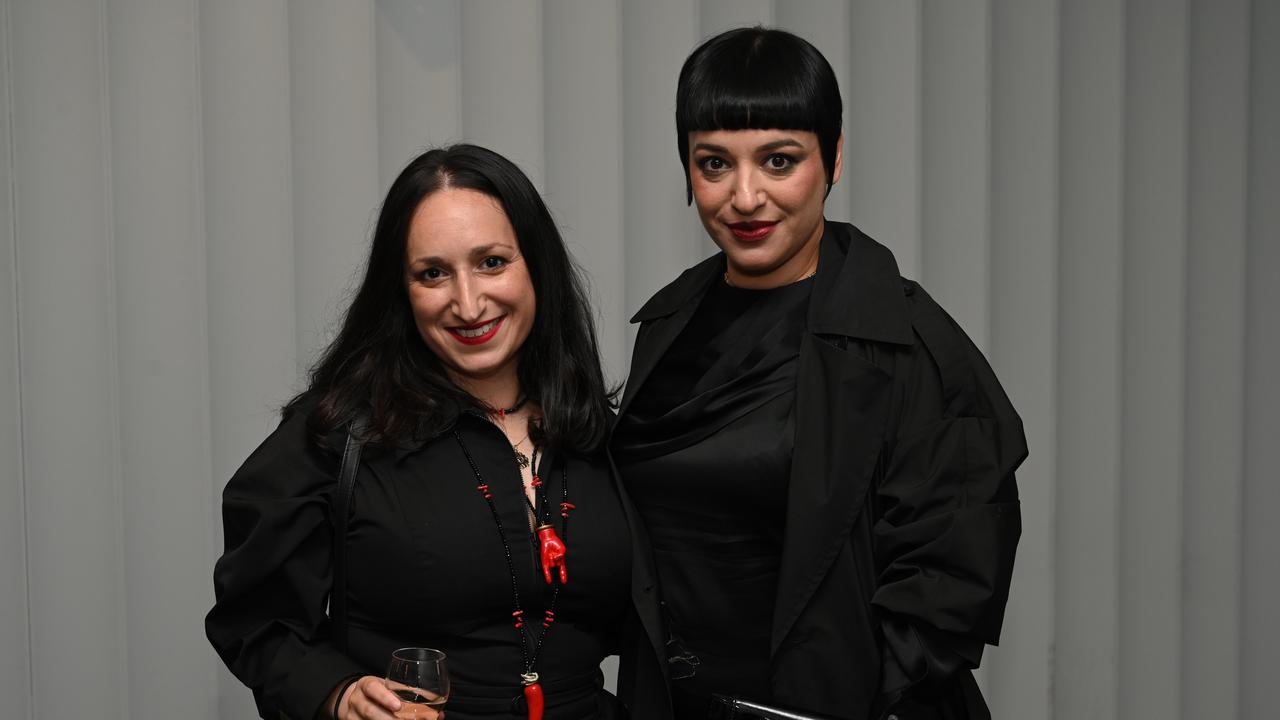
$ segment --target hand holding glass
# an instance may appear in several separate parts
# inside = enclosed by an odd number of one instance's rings
[[[387,672],[386,685],[403,703],[401,710],[396,713],[395,717],[402,720],[438,720],[444,717],[443,709],[449,694],[449,680],[443,652],[429,648],[402,648],[394,651]]]

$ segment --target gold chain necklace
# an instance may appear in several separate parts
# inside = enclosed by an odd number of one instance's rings
[[[512,443],[511,446],[518,465],[522,470],[528,468],[531,463],[530,457],[522,451],[520,450],[519,445],[529,438],[527,434],[524,439],[516,443]]]

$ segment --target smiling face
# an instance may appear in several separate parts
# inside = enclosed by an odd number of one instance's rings
[[[417,329],[425,342],[459,385],[472,386],[478,381],[515,379],[521,349],[532,327],[537,309],[534,288],[513,229],[497,198],[469,189],[444,188],[425,197],[411,219],[406,246],[407,293]]]
[[[816,271],[820,238],[823,231],[823,208],[827,178],[816,133],[807,131],[768,129],[693,131],[689,133],[690,174],[693,196],[702,222],[711,238],[726,254],[730,284],[750,288],[778,287],[798,280]],[[838,141],[832,184],[840,178],[842,163],[842,139]]]

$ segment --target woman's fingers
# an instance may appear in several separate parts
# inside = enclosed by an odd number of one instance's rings
[[[394,713],[401,709],[402,703],[385,685],[383,679],[373,676],[363,676],[351,687],[341,701],[338,716],[341,720],[395,720]]]
[[[439,695],[423,688],[414,687],[387,678],[384,682],[384,688],[390,696],[395,697],[402,702],[398,711],[393,711],[397,720],[442,720],[445,711],[429,707],[426,703],[439,698]]]
[[[400,710],[403,703],[388,686],[386,681],[381,678],[371,677],[365,689],[365,694],[381,706],[392,712]]]

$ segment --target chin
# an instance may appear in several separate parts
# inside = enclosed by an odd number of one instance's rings
[[[744,257],[740,255],[736,256],[726,253],[728,255],[727,264],[741,274],[751,276],[765,275],[777,270],[785,264],[784,260],[774,257]]]
[[[455,365],[453,369],[454,374],[461,380],[468,381],[485,380],[497,374],[501,366],[481,365]]]
[[[469,362],[452,364],[451,368],[453,373],[459,378],[463,380],[482,381],[492,378],[501,374],[510,367],[514,367],[509,356],[492,361],[487,361],[471,358]]]

